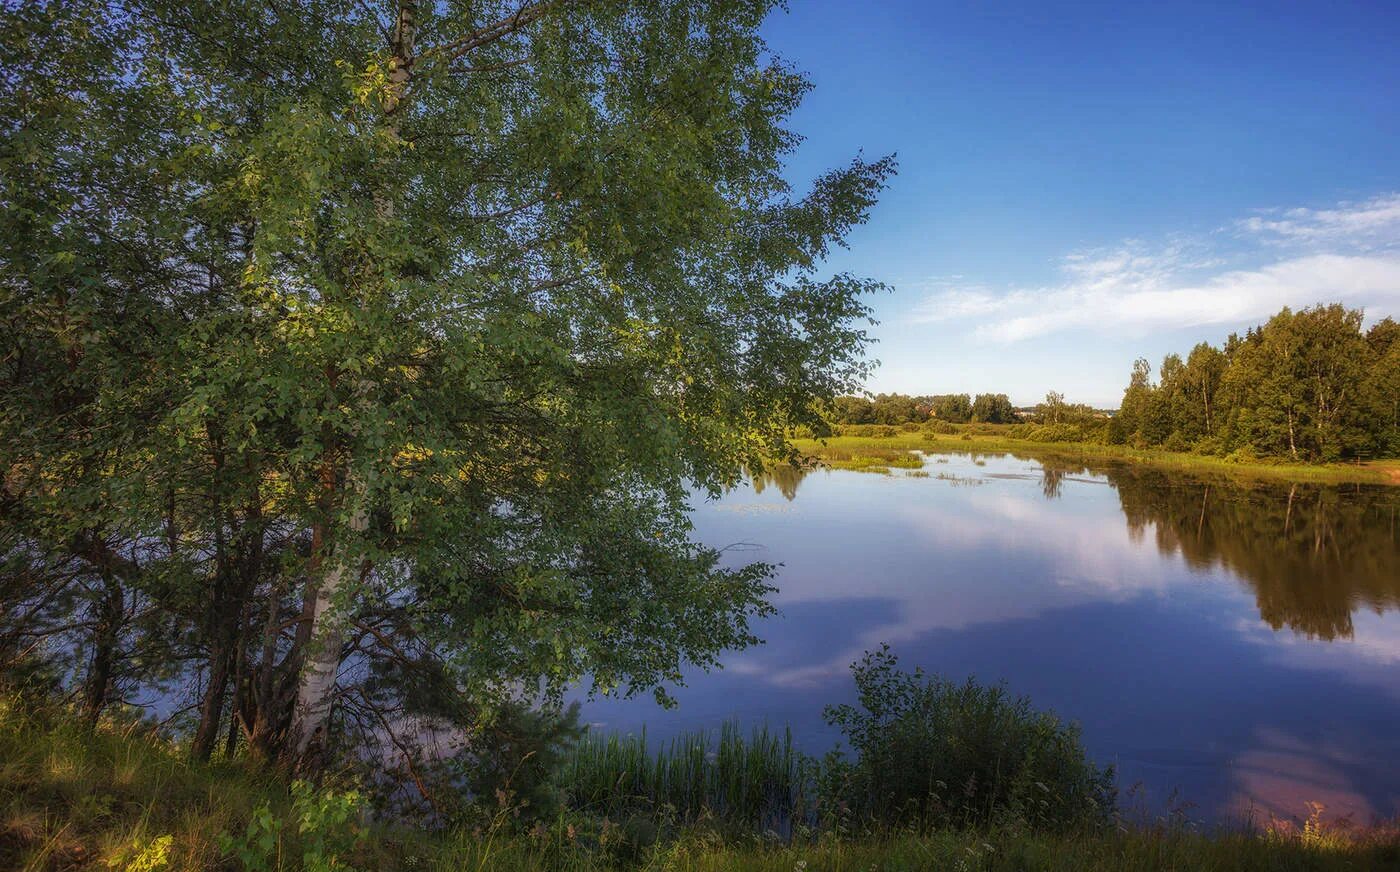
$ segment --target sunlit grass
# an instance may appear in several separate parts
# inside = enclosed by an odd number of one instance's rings
[[[824,440],[796,439],[797,449],[830,468],[860,471],[888,472],[893,467],[919,468],[924,462],[914,451],[979,453],[1002,452],[1030,458],[1044,457],[1080,461],[1130,462],[1190,472],[1220,474],[1249,479],[1270,479],[1294,482],[1400,484],[1400,460],[1381,460],[1364,463],[1307,464],[1268,460],[1240,461],[1209,455],[1083,442],[1075,443],[1039,442],[1009,437],[1010,425],[944,425],[938,429],[952,428],[955,432],[937,432],[931,427],[851,427],[862,435],[835,435]]]
[[[436,831],[382,826],[337,869],[508,872],[847,872],[941,870],[984,872],[1069,872],[1073,870],[1258,870],[1359,870],[1400,868],[1400,831],[1394,827],[1360,828],[1325,823],[1319,809],[1299,823],[1273,822],[1264,830],[1204,832],[1178,822],[1047,835],[1011,825],[978,830],[900,831],[868,834],[795,828],[785,836],[754,824],[786,790],[790,802],[803,775],[789,735],[760,730],[746,735],[733,726],[717,735],[690,735],[649,753],[639,738],[595,739],[581,747],[573,762],[575,784],[593,784],[593,810],[573,811],[525,830],[505,812],[490,826]],[[244,830],[255,808],[265,803],[284,818],[289,808],[287,783],[236,764],[192,764],[182,748],[139,731],[85,728],[56,712],[0,707],[0,870],[240,869],[218,846],[219,834]],[[294,821],[280,835],[269,869],[303,870]]]

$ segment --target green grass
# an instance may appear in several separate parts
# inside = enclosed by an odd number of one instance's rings
[[[181,861],[169,868],[202,868],[217,861],[216,835],[227,829],[242,828],[260,803],[285,804],[286,785],[236,765],[191,766],[172,747],[135,725],[122,728],[112,725],[94,732],[58,712],[28,706],[12,698],[0,698],[0,869],[103,868],[110,862],[119,867],[163,836],[173,836],[167,853]]]
[[[912,450],[925,448],[924,444],[898,438],[884,439],[865,437],[837,437],[826,441],[824,445],[813,440],[799,440],[798,445],[801,450],[820,459],[824,463],[833,468],[884,474],[890,474],[893,469],[920,470],[924,461]]]
[[[795,441],[798,449],[832,468],[887,473],[894,467],[917,468],[923,464],[911,451],[984,453],[1003,452],[1032,457],[1051,457],[1083,462],[1127,462],[1198,473],[1221,474],[1235,477],[1305,483],[1360,483],[1400,485],[1400,460],[1383,460],[1364,463],[1308,464],[1268,460],[1242,462],[1215,456],[1084,442],[1068,443],[1042,442],[1013,438],[1005,432],[1012,426],[979,425],[958,428],[956,433],[937,433],[928,428],[846,428],[881,432],[888,435],[837,435],[822,441],[805,439]]]
[[[758,832],[785,828],[812,808],[808,760],[795,749],[790,730],[777,735],[766,728],[754,729],[747,738],[736,723],[726,723],[716,735],[707,731],[680,735],[654,752],[648,749],[645,732],[638,736],[587,736],[575,747],[563,775],[572,808],[618,821],[635,815],[664,816],[685,824],[714,819],[730,828]]]
[[[1351,830],[1314,824],[1262,832],[1203,833],[1174,822],[1082,834],[1038,835],[1014,829],[893,833],[862,838],[835,833],[789,843],[758,831],[740,837],[699,820],[662,839],[626,820],[571,815],[526,830],[503,812],[483,826],[436,832],[412,828],[370,827],[354,849],[340,853],[333,864],[304,862],[312,834],[299,834],[289,784],[236,763],[191,765],[181,748],[138,728],[108,724],[91,732],[59,711],[0,698],[0,870],[174,870],[246,868],[220,851],[220,834],[243,833],[258,807],[265,804],[278,822],[266,869],[419,870],[498,872],[603,872],[626,869],[666,872],[889,872],[942,869],[1031,872],[1069,870],[1374,870],[1400,868],[1400,829]],[[665,774],[643,776],[662,796],[686,786],[676,778],[712,779],[720,771],[770,774],[792,754],[786,736],[743,739],[733,730],[705,749],[705,762],[675,762]],[[649,759],[631,739],[595,745],[576,765],[588,765],[589,753],[619,754],[639,762]],[[693,742],[679,745],[683,755],[697,752]],[[733,784],[755,784],[755,778],[731,777]],[[338,830],[355,830],[357,825],[338,823]]]

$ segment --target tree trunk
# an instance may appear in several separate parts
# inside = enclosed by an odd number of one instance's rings
[[[121,586],[109,575],[104,575],[104,593],[96,608],[96,626],[93,637],[93,649],[91,663],[85,685],[82,705],[84,718],[91,726],[96,724],[107,702],[125,608],[124,596]]]
[[[331,610],[353,570],[343,544],[331,546],[335,550],[313,592],[309,591],[309,610],[304,616],[310,631],[310,641],[306,646],[288,740],[283,757],[296,770],[314,769],[319,762],[332,705],[344,638],[344,616],[332,614]],[[395,24],[389,48],[392,54],[387,95],[384,104],[384,121],[392,137],[399,136],[397,116],[412,80],[418,22],[418,0],[398,0]],[[356,494],[355,482],[346,477],[345,491],[360,501],[348,526],[353,533],[363,533],[369,525],[362,494]],[[381,219],[391,219],[394,213],[394,199],[381,190],[373,194],[376,211]]]
[[[296,770],[315,769],[323,750],[324,734],[331,710],[344,640],[345,616],[333,614],[331,610],[353,570],[348,564],[347,556],[343,552],[334,556],[314,592],[309,617],[312,631],[301,673],[288,743],[285,750],[287,762]],[[359,507],[350,522],[349,529],[358,534],[367,529],[368,521],[364,508]]]
[[[199,722],[193,741],[191,753],[195,760],[207,761],[211,756],[222,722],[223,708],[228,682],[229,647],[219,641],[211,654],[209,682],[201,704]]]
[[[276,655],[282,588],[280,580],[271,586],[263,628],[259,664],[256,668],[256,680],[250,687],[253,706],[253,714],[250,726],[250,748],[255,755],[267,760],[275,758],[280,750],[275,747],[273,719],[274,705],[273,698],[276,685]]]

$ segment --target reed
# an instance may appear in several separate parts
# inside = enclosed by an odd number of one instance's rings
[[[565,768],[563,781],[572,809],[618,820],[634,815],[670,817],[679,823],[713,820],[750,831],[786,833],[795,821],[807,819],[815,810],[813,783],[815,763],[796,749],[789,729],[778,733],[760,726],[746,736],[737,723],[729,722],[718,730],[684,733],[652,751],[644,731],[639,735],[588,736],[579,742]]]

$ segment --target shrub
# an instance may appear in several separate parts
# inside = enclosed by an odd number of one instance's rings
[[[867,654],[852,666],[860,705],[829,706],[824,713],[828,723],[841,729],[856,758],[848,762],[838,750],[829,755],[823,778],[823,807],[842,810],[855,824],[867,826],[971,826],[1016,822],[1036,828],[1060,829],[1109,821],[1115,798],[1112,769],[1100,770],[1086,757],[1076,726],[1063,724],[1051,714],[1033,711],[1027,699],[1010,697],[1003,686],[981,686],[970,680],[960,685],[916,671],[902,673],[888,647]]]
[[[1180,432],[1174,431],[1161,443],[1164,450],[1176,452],[1187,452],[1190,448],[1190,444]]]
[[[317,789],[303,780],[291,784],[292,803],[290,822],[295,823],[296,841],[300,847],[301,868],[309,872],[355,872],[345,859],[364,843],[367,834],[359,822],[362,810],[362,796],[356,791],[339,792],[329,789]],[[264,803],[255,810],[243,834],[223,834],[219,840],[222,851],[248,872],[283,868],[285,821],[275,815],[269,803]]]
[[[1197,455],[1218,456],[1226,454],[1226,444],[1224,439],[1219,436],[1208,436],[1200,439],[1192,446],[1191,451]]]
[[[521,702],[504,705],[491,723],[476,731],[461,751],[444,762],[449,778],[472,807],[458,810],[466,819],[484,816],[489,819],[503,810],[509,810],[512,819],[523,824],[555,818],[564,806],[565,788],[561,781],[566,763],[586,729],[579,721],[579,705],[575,702],[564,708],[534,708]]]
[[[1046,443],[1069,443],[1090,441],[1098,436],[1098,432],[1091,433],[1079,424],[1027,424],[1017,425],[1011,428],[1012,436],[1023,440]]]

